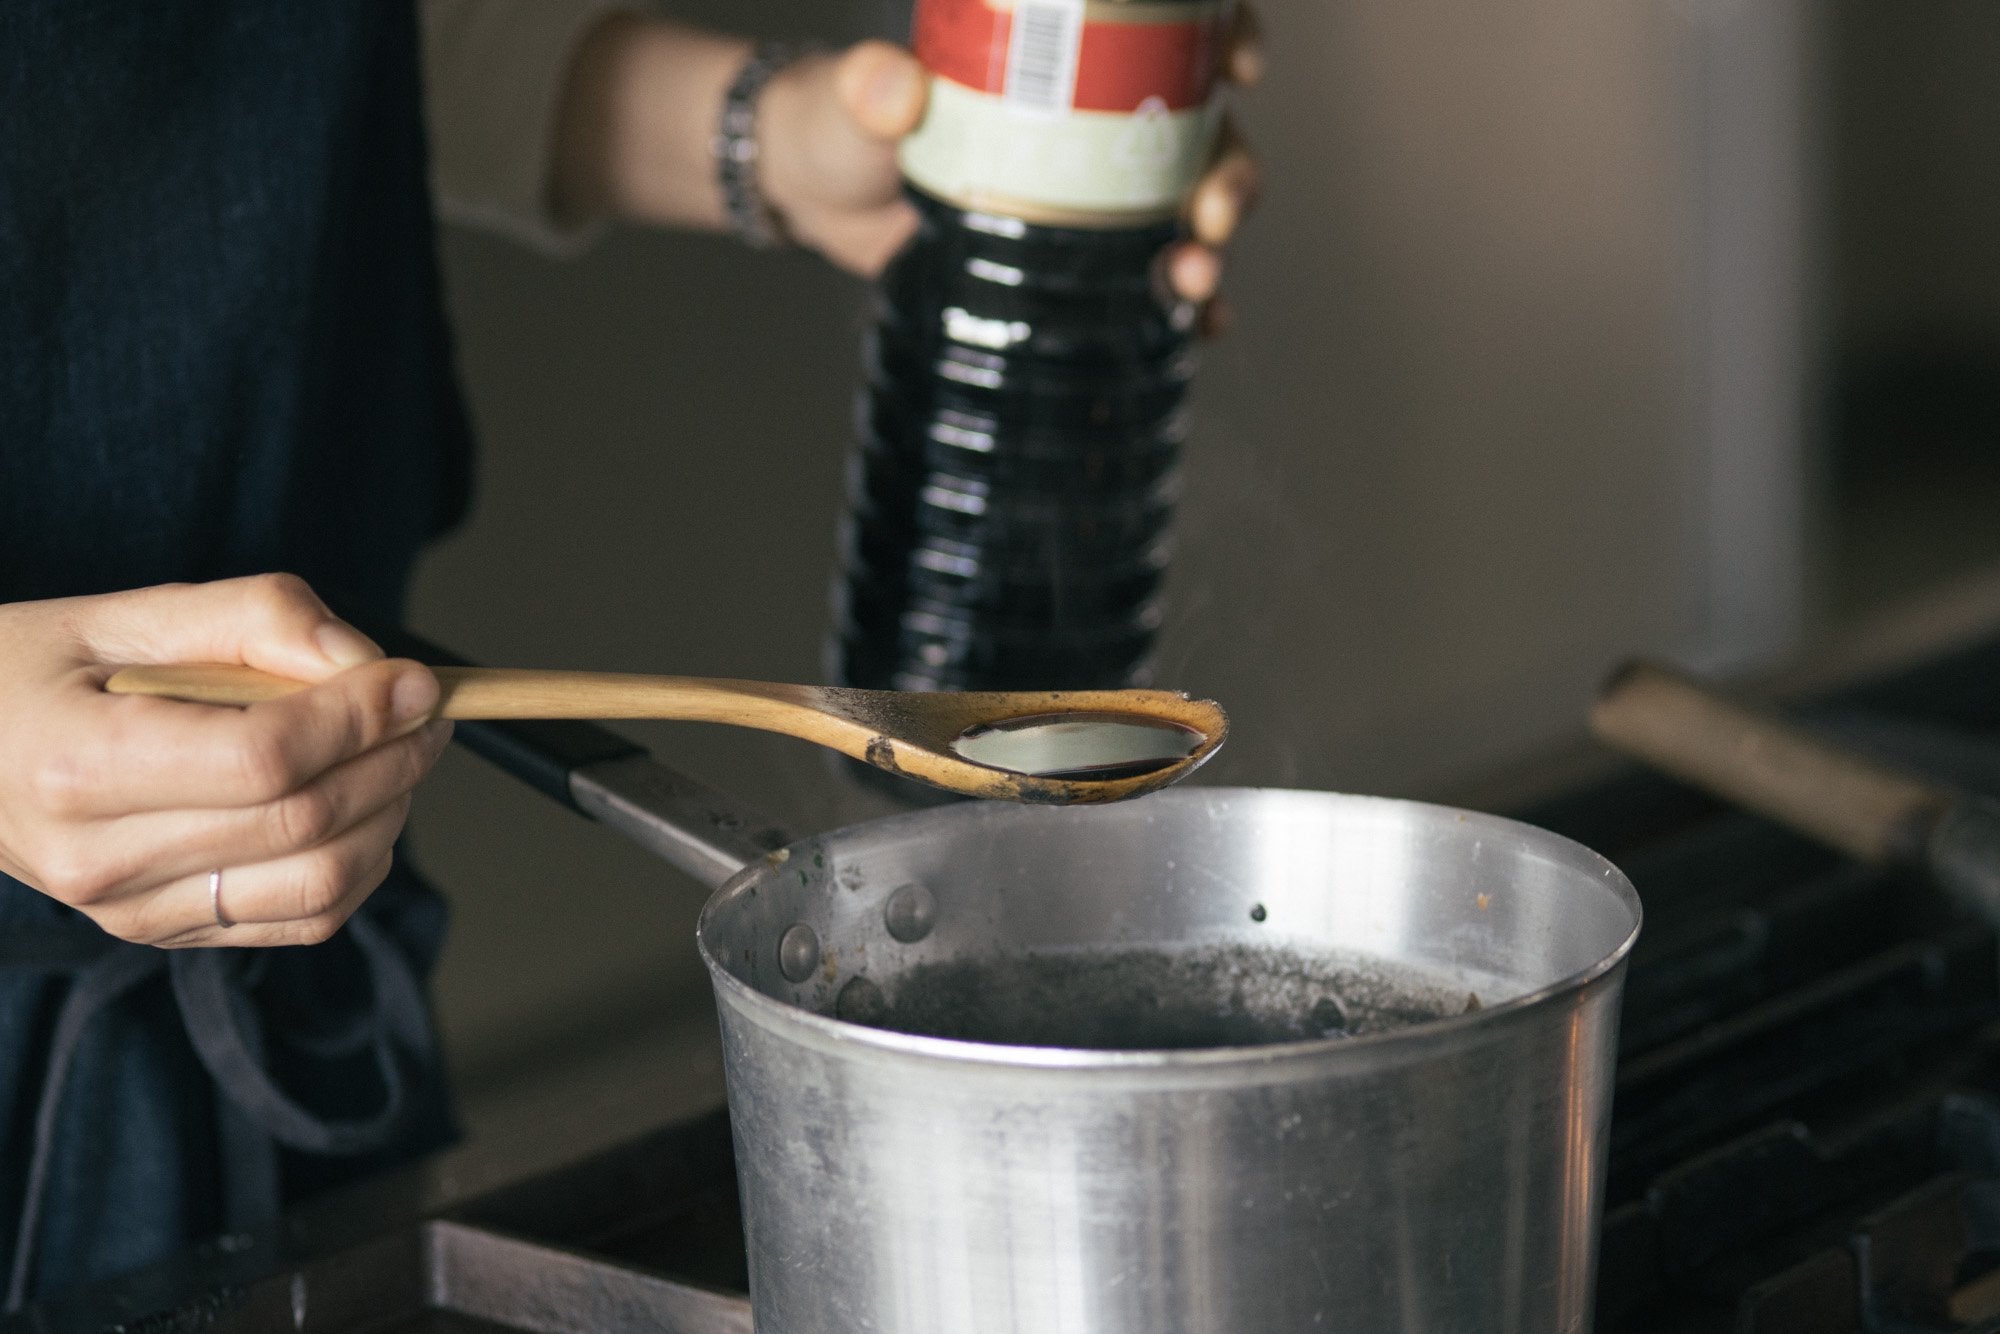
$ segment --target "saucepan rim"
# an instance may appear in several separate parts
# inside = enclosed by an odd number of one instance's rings
[[[1386,1046],[1412,1047],[1447,1042],[1472,1030],[1505,1027],[1516,1017],[1586,991],[1616,972],[1628,958],[1643,924],[1643,906],[1628,877],[1604,856],[1566,836],[1512,818],[1435,803],[1371,795],[1283,788],[1183,786],[1139,798],[1128,804],[1173,802],[1201,795],[1224,798],[1285,797],[1330,798],[1432,812],[1517,837],[1524,835],[1580,857],[1631,916],[1630,930],[1593,964],[1536,989],[1480,1009],[1377,1033],[1248,1045],[1165,1050],[1076,1048],[999,1044],[907,1033],[839,1019],[769,995],[730,973],[709,947],[710,922],[732,897],[785,864],[798,850],[851,834],[889,835],[907,823],[933,822],[950,809],[914,811],[866,821],[799,840],[742,868],[716,889],[704,905],[697,926],[697,948],[715,986],[756,1019],[770,1026],[800,1029],[827,1041],[956,1063],[1056,1070],[1135,1070],[1279,1064],[1297,1060],[1320,1061],[1353,1051],[1357,1060]]]

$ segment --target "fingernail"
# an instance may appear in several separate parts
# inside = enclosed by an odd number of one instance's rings
[[[380,650],[358,631],[342,622],[326,621],[315,630],[315,639],[324,657],[337,668],[347,669],[382,657]]]
[[[413,670],[401,674],[392,686],[391,706],[393,718],[400,724],[409,724],[427,718],[439,703],[440,689],[433,675],[427,671]]]

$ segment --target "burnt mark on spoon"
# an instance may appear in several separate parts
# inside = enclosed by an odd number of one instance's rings
[[[871,738],[867,744],[865,754],[866,761],[873,766],[899,776],[903,771],[897,759],[893,742],[885,736],[878,735]]]

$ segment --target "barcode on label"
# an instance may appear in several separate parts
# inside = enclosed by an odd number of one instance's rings
[[[1013,12],[1003,97],[1011,108],[1048,114],[1060,114],[1070,110],[1084,20],[1083,0],[1019,0]]]

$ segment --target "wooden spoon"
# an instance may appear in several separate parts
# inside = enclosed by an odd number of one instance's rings
[[[795,736],[833,749],[892,773],[970,796],[1056,804],[1103,802],[1136,796],[1176,782],[1210,757],[1226,737],[1227,718],[1216,703],[1158,690],[933,693],[882,691],[724,679],[565,671],[436,667],[443,694],[435,716],[448,719],[654,719],[721,723]],[[240,666],[197,664],[124,667],[105,684],[111,693],[161,696],[203,703],[245,706],[305,689],[305,683]]]

